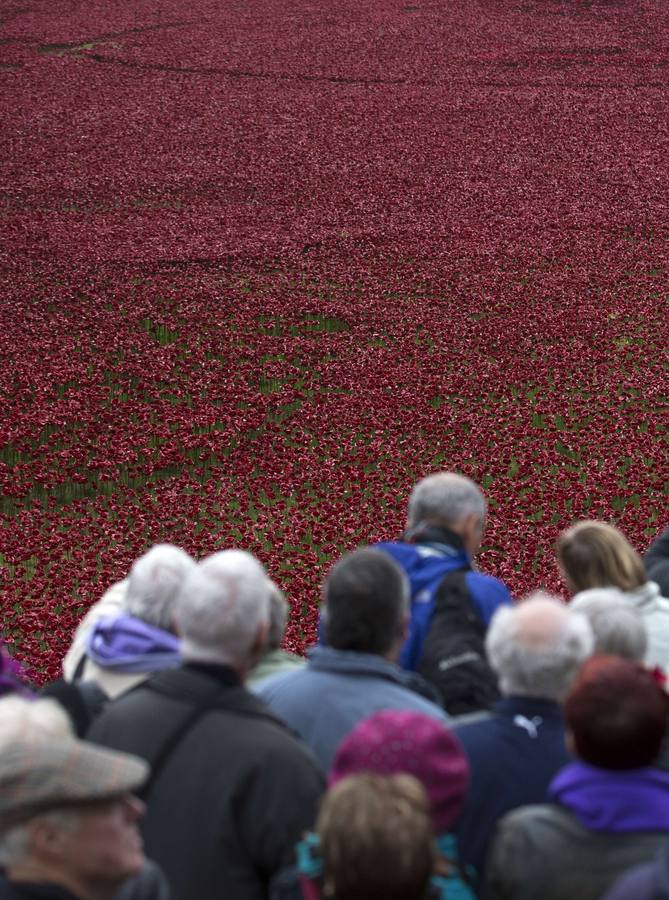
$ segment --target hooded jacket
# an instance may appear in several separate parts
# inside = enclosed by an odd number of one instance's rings
[[[108,696],[113,699],[145,680],[153,673],[180,666],[181,661],[179,639],[173,634],[123,612],[99,618],[89,631],[85,644],[86,664],[82,681],[94,681]]]
[[[434,527],[425,530],[424,535],[411,542],[382,542],[375,547],[390,555],[405,571],[411,587],[411,615],[408,638],[402,648],[399,661],[403,668],[417,670],[420,664],[424,645],[434,612],[437,589],[445,576],[454,571],[464,571],[466,584],[474,607],[486,629],[497,607],[511,603],[511,596],[505,585],[496,578],[473,570],[471,561],[459,536],[447,529]]]
[[[498,697],[497,679],[488,662],[485,649],[485,635],[492,616],[499,606],[511,603],[511,597],[505,585],[497,579],[474,570],[461,536],[446,528],[425,524],[411,530],[406,541],[380,543],[376,547],[391,556],[405,571],[411,587],[411,605],[408,637],[401,650],[399,662],[405,669],[417,671],[439,691],[441,705],[452,715],[461,715],[489,708]]]
[[[669,843],[669,775],[649,768],[627,771],[607,771],[580,763],[572,763],[561,770],[551,784],[549,796],[553,803],[523,807],[508,814],[500,821],[488,861],[482,894],[483,900],[571,900],[598,900],[623,872],[636,864],[652,860],[656,853]]]

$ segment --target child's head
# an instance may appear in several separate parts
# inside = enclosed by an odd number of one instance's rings
[[[323,895],[340,900],[420,900],[424,898],[435,861],[432,827],[425,790],[415,778],[405,774],[384,776],[366,773],[349,776],[338,782],[324,797],[316,825],[324,867]]]

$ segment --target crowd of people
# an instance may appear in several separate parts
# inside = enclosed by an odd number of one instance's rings
[[[0,900],[425,900],[532,900],[657,900],[669,896],[669,699],[669,529],[656,538],[642,559],[617,528],[601,521],[582,521],[562,532],[555,556],[571,602],[540,592],[514,599],[503,582],[478,570],[475,561],[485,526],[486,502],[480,487],[462,475],[443,471],[418,481],[409,498],[406,530],[401,539],[349,552],[332,567],[324,581],[318,640],[303,659],[280,649],[289,606],[258,560],[242,549],[223,550],[196,562],[182,548],[155,545],[84,615],[63,662],[63,677],[37,692],[16,663],[3,649],[0,680]]]

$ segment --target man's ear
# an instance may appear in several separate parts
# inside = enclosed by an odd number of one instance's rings
[[[258,625],[252,647],[252,653],[256,654],[259,658],[264,652],[268,643],[269,625],[269,621],[263,621]]]
[[[60,858],[62,854],[63,842],[66,835],[66,830],[44,817],[38,817],[30,822],[27,827],[28,835],[28,841],[31,853],[44,859]]]
[[[480,516],[475,512],[470,512],[462,521],[460,531],[465,547],[472,557],[476,554],[480,546],[483,533],[483,522]]]

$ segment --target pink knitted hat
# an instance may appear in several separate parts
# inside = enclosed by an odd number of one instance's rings
[[[438,835],[450,830],[462,809],[469,782],[469,765],[464,751],[459,741],[442,723],[425,715],[408,711],[387,710],[376,713],[360,723],[340,744],[329,775],[329,785],[332,786],[344,777],[361,772],[371,772],[382,775],[405,773],[412,775],[421,782],[429,798],[434,831]]]

